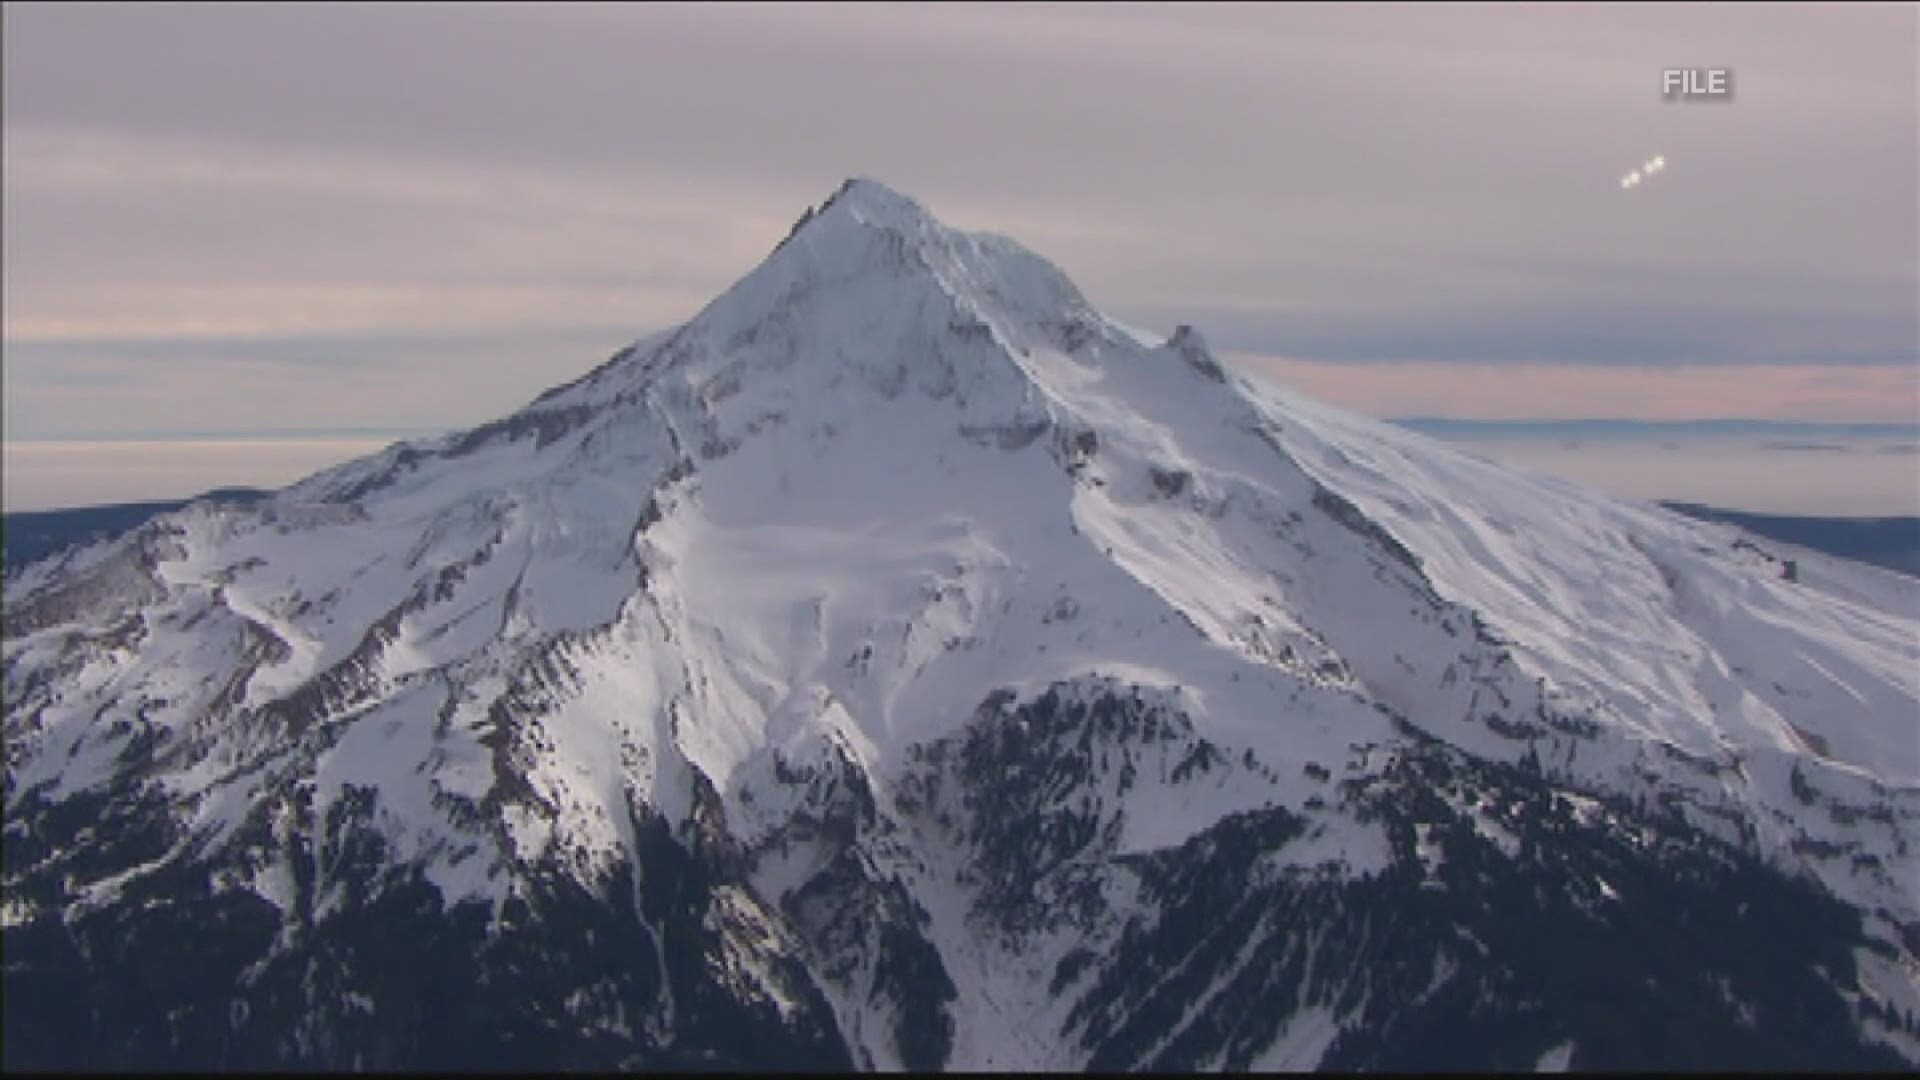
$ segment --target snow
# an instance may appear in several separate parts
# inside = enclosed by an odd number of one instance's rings
[[[1572,1041],[1565,1041],[1554,1046],[1542,1053],[1534,1068],[1534,1072],[1547,1073],[1567,1072],[1576,1046]]]
[[[34,913],[33,905],[13,896],[0,896],[0,927],[9,929],[25,924],[30,921]]]
[[[377,827],[449,897],[500,898],[503,863],[558,847],[595,869],[631,853],[631,805],[685,822],[703,776],[743,842],[777,829],[792,808],[769,763],[845,752],[885,800],[912,747],[957,733],[996,688],[1029,698],[1060,682],[1138,684],[1180,710],[1232,766],[1177,785],[1152,774],[1113,801],[1126,852],[1173,846],[1235,811],[1277,804],[1309,815],[1315,827],[1283,853],[1289,868],[1339,862],[1356,875],[1386,865],[1384,835],[1306,801],[1329,790],[1307,766],[1347,778],[1378,770],[1397,715],[1473,753],[1515,761],[1531,748],[1570,786],[1633,798],[1656,786],[1685,791],[1705,828],[1730,829],[1709,807],[1751,822],[1777,862],[1809,869],[1850,902],[1919,919],[1920,582],[1795,549],[1799,580],[1737,543],[1742,534],[1495,464],[1217,367],[1196,331],[1161,338],[1103,317],[1058,270],[1008,239],[949,231],[906,196],[854,180],[760,265],[683,326],[652,336],[518,412],[492,439],[420,439],[317,474],[253,509],[196,507],[162,518],[153,597],[123,596],[147,635],[125,649],[92,641],[118,609],[103,600],[54,626],[6,638],[10,798],[43,785],[55,796],[110,783],[126,769],[109,725],[138,714],[170,747],[151,767],[197,834],[221,843],[272,785],[310,776],[322,806],[349,782],[378,791]],[[976,942],[959,887],[905,858],[960,987],[956,1061],[981,1067],[1064,1066],[1035,990],[1069,942],[1041,942],[1019,958]],[[501,804],[498,833],[448,817],[446,796],[478,803],[496,782],[487,736],[500,709],[516,716],[529,795]],[[8,608],[125,554],[101,544],[6,582]],[[1263,1061],[1311,1065],[1338,1029],[1332,1017],[1302,1012]],[[1514,740],[1487,726],[1486,714],[1584,718],[1596,731]],[[1790,850],[1799,836],[1854,842],[1885,864],[1878,877]],[[341,678],[296,731],[267,710],[330,671]],[[1890,812],[1847,826],[1795,799],[1794,769],[1835,804]],[[835,1001],[876,1064],[892,1060],[881,1021]],[[1515,842],[1488,807],[1467,808],[1480,835],[1511,854]],[[737,974],[776,993],[750,955]],[[48,680],[30,701],[14,693],[35,672]],[[770,888],[804,867],[767,865]]]
[[[1286,1021],[1272,1046],[1249,1062],[1248,1071],[1259,1073],[1274,1072],[1307,1072],[1316,1070],[1322,1058],[1341,1031],[1339,1019],[1329,1006],[1317,1005],[1301,1009]]]

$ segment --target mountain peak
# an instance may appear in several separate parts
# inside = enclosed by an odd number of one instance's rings
[[[921,202],[878,181],[863,177],[849,177],[817,207],[809,206],[774,251],[779,251],[803,231],[831,221],[860,230],[878,228],[906,236],[928,237],[946,229]]]
[[[877,180],[857,176],[848,178],[822,206],[822,212],[837,205],[867,221],[892,220],[932,221],[932,216],[923,204],[911,197]]]
[[[1002,341],[1016,349],[1051,342],[1058,327],[1077,322],[1089,328],[1105,322],[1060,268],[1013,240],[996,234],[971,232],[945,225],[922,202],[874,179],[852,176],[819,206],[808,209],[767,259],[707,308],[695,321],[729,328],[731,334],[770,318],[790,321],[799,315],[795,304],[828,305],[860,323],[869,319],[858,312],[899,311],[925,301],[933,305],[930,316],[944,324],[951,308],[990,322]]]

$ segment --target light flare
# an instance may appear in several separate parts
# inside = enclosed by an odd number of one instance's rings
[[[1664,171],[1667,163],[1664,155],[1655,154],[1640,165],[1627,173],[1619,180],[1619,185],[1622,190],[1635,188],[1654,175]]]

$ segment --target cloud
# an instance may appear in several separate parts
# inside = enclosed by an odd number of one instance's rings
[[[4,242],[7,265],[32,270],[5,276],[5,328],[9,342],[176,335],[186,338],[267,334],[523,328],[617,321],[646,325],[685,317],[772,245],[766,237],[790,223],[751,197],[729,198],[723,185],[693,185],[662,178],[617,185],[549,169],[480,169],[414,155],[316,149],[292,151],[229,142],[15,126],[6,131],[7,193]],[[697,197],[726,200],[694,220],[682,210]]]
[[[211,344],[305,337],[317,342],[647,330],[682,319],[761,258],[799,213],[850,174],[874,175],[921,197],[949,221],[1015,235],[1057,261],[1105,308],[1160,329],[1189,320],[1242,349],[1329,358],[1589,364],[1913,362],[1916,289],[1915,12],[1900,7],[1552,7],[817,5],[619,6],[9,6],[5,10],[4,298],[6,347],[174,341]],[[1706,61],[1737,68],[1740,98],[1707,108],[1661,102],[1661,70]],[[1595,184],[1653,146],[1686,167],[1659,172],[1659,198],[1623,198]],[[372,344],[399,394],[417,383],[405,354]],[[46,383],[22,383],[8,416],[58,413],[38,397]]]
[[[1355,410],[1383,416],[1442,416],[1479,419],[1611,417],[1648,420],[1756,419],[1901,423],[1920,421],[1920,367],[1878,365],[1749,365],[1685,368],[1641,367],[1622,369],[1547,363],[1497,364],[1454,361],[1381,364],[1357,364],[1229,352],[1231,363],[1257,375],[1277,379],[1306,393]]]
[[[8,483],[1,494],[6,512],[107,503],[190,497],[221,486],[278,487],[338,462],[375,451],[395,440],[379,438],[298,439],[125,442],[84,441],[53,443],[6,441],[0,448]]]
[[[524,405],[544,389],[575,377],[630,342],[634,336],[619,326],[507,333],[427,334],[179,340],[76,341],[7,347],[1,403],[7,439],[118,438],[190,431],[368,428],[415,430],[464,426]]]
[[[1290,310],[1179,308],[1122,309],[1118,314],[1140,325],[1162,326],[1185,321],[1204,328],[1210,341],[1225,349],[1359,363],[1475,362],[1498,364],[1555,363],[1606,368],[1858,365],[1914,366],[1917,326],[1894,303],[1880,309],[1845,296],[1784,297],[1777,306],[1737,303],[1695,287],[1678,285],[1665,297],[1556,295],[1492,302],[1467,297],[1451,303],[1411,302],[1392,312],[1372,312],[1363,307]]]

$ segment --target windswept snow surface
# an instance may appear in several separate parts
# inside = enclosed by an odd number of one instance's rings
[[[1677,791],[1689,819],[1900,923],[1920,922],[1920,581],[1801,552],[1795,575],[1739,532],[1497,465],[1223,369],[1188,327],[1162,340],[1101,316],[1055,268],[1010,240],[945,229],[914,202],[871,181],[851,181],[757,268],[682,327],[644,340],[512,416],[469,432],[404,444],[310,477],[253,509],[189,507],[126,540],[30,568],[6,585],[7,813],[29,792],[48,798],[113,781],[133,739],[157,739],[152,773],[192,831],[174,855],[219,849],[274,790],[310,788],[320,812],[346,788],[373,789],[393,858],[420,865],[446,897],[504,901],[515,861],[558,853],[588,869],[633,856],[632,807],[687,823],[710,784],[732,836],[748,850],[786,828],[803,796],[774,777],[795,763],[851,760],[888,816],[916,748],[958,735],[994,689],[1026,702],[1053,685],[1109,681],[1163,695],[1234,768],[1188,784],[1157,774],[1097,793],[1123,853],[1171,849],[1230,814],[1278,805],[1320,821],[1298,858],[1367,874],[1386,858],[1378,826],[1316,813],[1307,805],[1332,782],[1372,773],[1403,723],[1494,761],[1533,759],[1570,788],[1631,799]],[[915,892],[956,987],[953,1068],[1076,1067],[1046,977],[1071,937],[1028,941],[1026,959],[982,942],[936,835],[915,833],[885,870]],[[1293,1016],[1262,1061],[1310,1068],[1336,1035],[1337,1016],[1319,1005]],[[870,1065],[899,1063],[860,993],[832,990],[836,1013]],[[1885,966],[1886,994],[1912,996],[1913,972]],[[755,885],[777,894],[783,871],[769,857]]]

